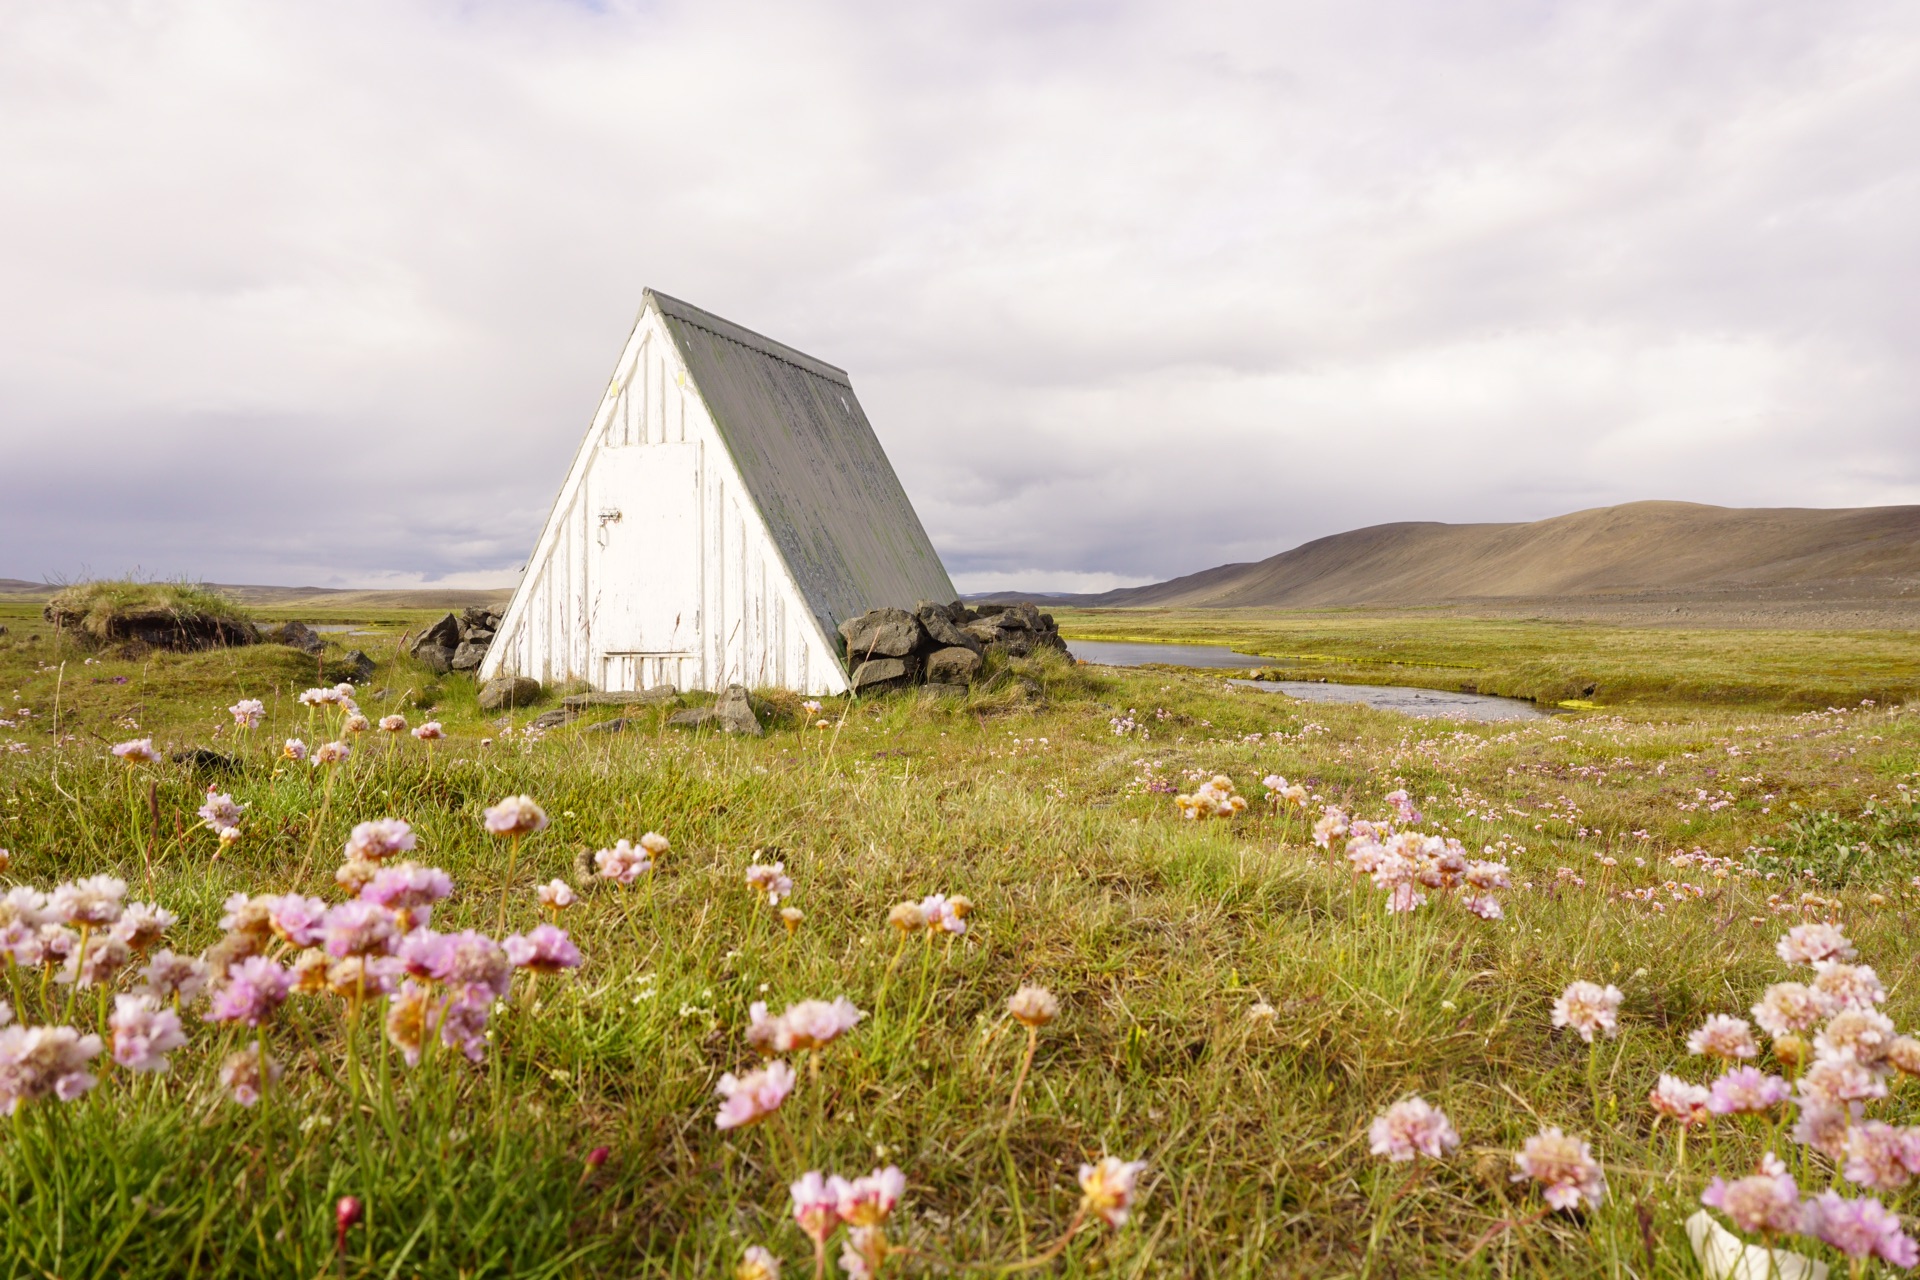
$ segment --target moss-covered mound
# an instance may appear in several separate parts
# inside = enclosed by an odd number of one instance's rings
[[[121,581],[93,581],[67,587],[54,596],[44,610],[44,617],[64,633],[94,648],[134,646],[186,651],[256,643],[260,637],[252,623],[232,601],[202,587],[183,583]]]

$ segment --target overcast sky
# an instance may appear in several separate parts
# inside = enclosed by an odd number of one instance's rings
[[[1254,3],[512,2],[62,2],[0,6],[0,576],[122,573],[313,585],[510,584],[524,561],[649,284],[843,366],[960,587],[1096,589],[1262,557],[1322,534],[1390,520],[1520,520],[1653,496],[1743,506],[1920,503],[1920,7],[1909,0]]]

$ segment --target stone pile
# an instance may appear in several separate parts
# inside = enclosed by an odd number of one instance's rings
[[[479,667],[498,628],[504,611],[498,608],[469,607],[457,615],[449,613],[424,632],[411,647],[411,654],[437,674],[445,674],[451,671],[472,671]]]
[[[1040,649],[1067,650],[1052,617],[1030,603],[968,607],[959,602],[940,604],[920,600],[913,612],[887,606],[845,620],[839,629],[846,644],[846,658],[854,693],[865,694],[923,684],[942,692],[963,692],[981,671],[985,652],[998,651],[1013,657],[1025,657]]]

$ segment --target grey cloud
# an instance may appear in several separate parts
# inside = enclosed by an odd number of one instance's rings
[[[127,567],[241,580],[347,583],[512,574],[534,537],[647,283],[847,366],[938,545],[964,583],[1081,574],[1136,581],[1252,557],[1339,529],[1391,519],[1522,519],[1637,497],[1827,506],[1920,500],[1920,295],[1903,284],[1920,272],[1920,16],[1897,0],[1560,6],[1501,0],[1308,4],[452,3],[155,6],[106,1],[0,12],[0,274],[11,283],[0,313],[0,575]]]

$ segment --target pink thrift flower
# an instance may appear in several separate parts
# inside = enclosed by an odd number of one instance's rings
[[[91,939],[84,949],[76,948],[68,957],[58,981],[83,989],[112,983],[131,960],[131,948],[119,937],[112,932]]]
[[[1754,1019],[1769,1036],[1776,1038],[1794,1034],[1802,1034],[1814,1028],[1834,1011],[1833,1003],[1828,997],[1814,988],[1797,982],[1783,982],[1770,985],[1751,1010]]]
[[[111,753],[128,764],[153,764],[159,762],[161,755],[154,749],[151,738],[143,738],[120,743],[111,747]]]
[[[530,796],[521,795],[509,797],[484,811],[483,821],[486,830],[493,835],[505,837],[519,837],[534,834],[546,828],[548,821],[547,815]]]
[[[636,847],[623,837],[612,848],[598,850],[594,856],[599,873],[604,878],[624,885],[631,884],[638,876],[651,870],[653,864],[644,849]]]
[[[1907,1185],[1920,1169],[1920,1129],[1895,1127],[1879,1121],[1864,1121],[1847,1129],[1844,1148],[1846,1157],[1843,1171],[1846,1178],[1858,1186],[1880,1190],[1897,1190]]]
[[[306,760],[308,756],[308,748],[302,740],[295,738],[285,739],[281,756],[288,761],[299,762]]]
[[[236,727],[247,729],[256,728],[262,722],[265,712],[264,704],[259,699],[242,699],[228,708]]]
[[[1779,956],[1785,963],[1814,965],[1822,962],[1851,960],[1858,952],[1836,925],[1818,922],[1795,925],[1780,940],[1776,948]]]
[[[809,1171],[790,1186],[793,1216],[800,1228],[817,1243],[823,1244],[838,1224],[838,1198],[819,1171]]]
[[[1757,1067],[1745,1066],[1728,1070],[1710,1086],[1707,1108],[1712,1114],[1721,1115],[1766,1112],[1786,1101],[1791,1095],[1791,1088],[1784,1079],[1761,1072]]]
[[[10,1026],[0,1029],[0,1112],[12,1116],[20,1104],[50,1097],[69,1102],[89,1091],[98,1081],[87,1068],[105,1047],[99,1035],[84,1034],[69,1026]]]
[[[1415,807],[1411,797],[1403,788],[1386,794],[1385,801],[1394,808],[1401,823],[1409,825],[1419,825],[1423,820],[1423,814]]]
[[[906,1190],[906,1177],[897,1167],[889,1166],[850,1181],[836,1177],[828,1182],[837,1197],[837,1212],[842,1221],[856,1228],[877,1226],[886,1222]]]
[[[215,788],[209,786],[205,802],[196,812],[206,827],[217,832],[229,828],[238,827],[243,818],[243,810],[248,806],[235,803],[231,795],[218,792]]]
[[[396,734],[406,731],[408,727],[408,723],[405,717],[399,714],[390,714],[382,717],[378,723],[381,730],[391,734]]]
[[[431,1030],[437,1020],[435,1016],[438,997],[431,989],[409,980],[400,985],[390,1002],[385,1022],[385,1031],[389,1042],[399,1050],[408,1067],[418,1067]]]
[[[398,988],[406,972],[404,965],[395,957],[386,955],[353,955],[334,961],[326,967],[325,988],[342,998],[354,1000],[375,998],[388,995]]]
[[[1514,1182],[1530,1178],[1542,1185],[1542,1195],[1550,1207],[1563,1210],[1574,1208],[1583,1201],[1596,1209],[1606,1197],[1606,1183],[1599,1164],[1592,1156],[1589,1143],[1564,1133],[1558,1127],[1550,1127],[1527,1139],[1514,1161],[1521,1172],[1513,1176]]]
[[[312,766],[317,767],[341,763],[348,759],[351,754],[351,745],[343,741],[335,741],[322,744],[313,750],[310,762]]]
[[[1709,1114],[1708,1105],[1710,1094],[1706,1087],[1687,1082],[1668,1074],[1662,1074],[1656,1086],[1649,1094],[1649,1102],[1658,1114],[1677,1120],[1684,1128],[1705,1122]]]
[[[390,951],[399,930],[393,913],[384,907],[361,899],[353,899],[332,907],[327,914],[323,935],[325,948],[329,955],[339,958],[356,955],[384,954]]]
[[[1800,1230],[1805,1218],[1800,1205],[1796,1184],[1784,1171],[1784,1166],[1770,1153],[1763,1158],[1761,1172],[1729,1182],[1716,1176],[1701,1197],[1702,1203],[1721,1210],[1736,1227],[1751,1233],[1792,1234]]]
[[[1137,1196],[1137,1179],[1147,1166],[1147,1161],[1123,1162],[1109,1155],[1092,1164],[1082,1164],[1078,1171],[1078,1179],[1083,1191],[1083,1203],[1115,1229],[1125,1225]]]
[[[746,867],[745,882],[757,893],[765,894],[770,905],[775,906],[792,891],[793,881],[784,873],[784,862],[777,861],[771,864],[754,863]]]
[[[445,735],[441,724],[437,721],[429,721],[412,730],[412,734],[418,741],[429,742],[442,739]]]
[[[352,830],[344,851],[346,858],[375,862],[383,861],[395,854],[411,852],[416,848],[417,838],[408,822],[394,818],[381,818],[357,824]]]
[[[128,904],[112,927],[112,936],[124,942],[134,951],[144,952],[157,943],[179,919],[175,914],[154,904],[142,902],[134,902]]]
[[[1346,835],[1348,828],[1348,816],[1344,810],[1334,806],[1327,806],[1312,828],[1312,839],[1314,844],[1321,848],[1330,848],[1332,841]]]
[[[1503,918],[1503,910],[1498,900],[1490,894],[1464,896],[1461,900],[1462,906],[1468,911],[1484,920],[1498,920]]]
[[[742,1077],[727,1073],[721,1077],[716,1091],[724,1100],[716,1117],[716,1127],[723,1130],[749,1126],[765,1118],[779,1108],[795,1086],[797,1076],[785,1062],[775,1061]]]
[[[967,932],[966,914],[971,905],[964,897],[933,894],[922,900],[919,906],[930,932],[962,935]]]
[[[77,927],[97,928],[113,924],[122,913],[126,887],[125,882],[115,877],[100,875],[57,886],[49,897],[47,915],[52,919]]]
[[[1757,1057],[1759,1050],[1750,1026],[1745,1020],[1721,1014],[1713,1014],[1708,1017],[1702,1027],[1690,1034],[1686,1045],[1690,1054],[1709,1056],[1732,1062]]]
[[[843,996],[832,1001],[806,1000],[789,1006],[778,1019],[774,1046],[780,1052],[798,1051],[822,1048],[856,1026],[866,1015]]]
[[[1832,1105],[1814,1101],[1802,1100],[1791,1134],[1794,1141],[1813,1148],[1837,1162],[1844,1159],[1851,1130],[1851,1110],[1845,1105]]]
[[[737,1266],[734,1273],[734,1280],[780,1280],[781,1265],[777,1257],[763,1246],[753,1244],[744,1250],[741,1262]]]
[[[1420,892],[1411,881],[1403,881],[1392,886],[1388,897],[1386,910],[1391,914],[1412,912],[1427,901],[1426,895]]]
[[[135,988],[136,993],[150,996],[161,1003],[177,1002],[188,1005],[203,992],[207,979],[206,965],[196,957],[182,956],[166,950],[153,953],[140,975],[140,982]]]
[[[427,928],[421,928],[404,935],[396,945],[395,954],[412,976],[433,981],[442,981],[452,961],[453,947],[452,939]]]
[[[291,979],[286,970],[265,956],[252,956],[232,964],[213,997],[205,1020],[219,1022],[243,1022],[250,1027],[256,1027],[269,1019],[290,994]]]
[[[406,913],[409,923],[416,925],[427,922],[433,904],[449,896],[453,889],[451,878],[442,870],[406,862],[381,868],[362,888],[359,896],[362,900],[375,903],[397,913]]]
[[[450,986],[469,991],[483,991],[496,998],[503,998],[510,987],[514,962],[501,944],[487,936],[469,930],[446,936],[449,947],[444,973],[435,976]]]
[[[565,881],[557,878],[537,887],[536,894],[541,906],[546,909],[556,911],[573,906],[577,899],[575,893]]]
[[[109,1020],[112,1037],[114,1061],[133,1072],[165,1072],[168,1066],[167,1054],[184,1045],[186,1040],[178,1015],[149,995],[120,995],[115,998],[115,1009]]]
[[[1877,1256],[1895,1267],[1911,1268],[1920,1262],[1920,1250],[1902,1230],[1899,1215],[1886,1209],[1879,1200],[1868,1197],[1849,1201],[1830,1189],[1808,1203],[1807,1226],[1818,1238],[1851,1258],[1860,1259]]]
[[[457,1048],[471,1061],[477,1063],[484,1059],[486,1044],[486,1025],[492,1006],[492,995],[480,984],[455,988],[445,1004],[441,1029],[442,1042],[449,1047]]]
[[[1812,1042],[1817,1058],[1848,1056],[1868,1067],[1877,1069],[1882,1067],[1897,1036],[1892,1021],[1876,1009],[1870,1006],[1845,1008],[1834,1015]]]
[[[1435,1160],[1442,1159],[1459,1145],[1460,1138],[1445,1114],[1416,1095],[1392,1105],[1372,1122],[1369,1134],[1372,1154],[1385,1156],[1390,1162],[1408,1162],[1420,1154]]]
[[[1479,859],[1468,862],[1464,874],[1466,884],[1481,890],[1506,889],[1511,888],[1511,872],[1507,862]]]
[[[1838,961],[1822,961],[1815,964],[1817,975],[1813,986],[1838,1007],[1868,1009],[1885,1001],[1886,995],[1884,986],[1870,966],[1850,964]]]
[[[296,947],[304,948],[318,944],[329,908],[323,900],[294,893],[265,900],[268,904],[268,919],[274,934]]]
[[[1610,1039],[1618,1034],[1617,1013],[1624,994],[1617,987],[1610,985],[1604,987],[1588,981],[1575,981],[1569,985],[1555,1003],[1552,1016],[1552,1026],[1571,1028],[1586,1042],[1592,1043],[1596,1032],[1604,1032]]]
[[[550,924],[540,924],[525,934],[507,937],[503,945],[507,956],[516,967],[542,973],[556,973],[582,964],[581,954],[564,931]]]
[[[1798,1082],[1798,1091],[1804,1104],[1814,1104],[1832,1107],[1875,1100],[1887,1096],[1888,1088],[1881,1075],[1849,1056],[1818,1058]]]

